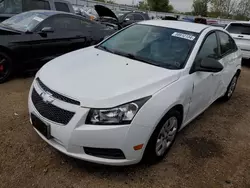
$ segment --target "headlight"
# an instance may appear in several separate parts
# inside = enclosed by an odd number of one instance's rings
[[[108,109],[91,109],[88,115],[86,122],[86,124],[106,125],[117,125],[130,124],[136,114],[139,110],[146,102],[150,97],[146,97],[141,99],[116,107]]]

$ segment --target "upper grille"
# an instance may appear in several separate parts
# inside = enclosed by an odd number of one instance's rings
[[[35,89],[33,89],[32,94],[32,101],[35,107],[40,114],[44,117],[54,122],[55,122],[66,125],[67,124],[68,124],[70,120],[71,120],[75,113],[60,108],[51,104],[48,104],[44,102],[42,97],[37,93]]]
[[[55,92],[50,89],[44,84],[43,83],[38,77],[37,79],[36,79],[41,88],[45,91],[51,93],[53,97],[65,102],[77,105],[80,105],[80,102],[73,99],[71,99]]]

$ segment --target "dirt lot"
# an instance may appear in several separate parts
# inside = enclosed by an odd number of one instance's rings
[[[217,102],[202,115],[180,133],[175,144],[164,161],[156,165],[152,166],[139,165],[128,167],[110,167],[91,164],[70,158],[58,152],[46,144],[33,130],[29,123],[27,111],[27,97],[32,78],[25,79],[21,78],[9,82],[0,86],[0,187],[8,188],[49,187],[56,187],[60,188],[67,187],[72,188],[95,187],[115,187],[119,188],[124,187],[172,187],[176,188],[180,187],[215,188],[219,187],[228,188],[250,188],[250,81],[250,68],[244,68],[235,94],[232,99],[227,103]]]

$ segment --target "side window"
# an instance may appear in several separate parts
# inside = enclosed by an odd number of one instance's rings
[[[134,14],[134,20],[144,20],[143,16],[139,14]]]
[[[83,30],[87,27],[91,27],[92,25],[92,23],[86,20],[82,19],[74,18],[75,17],[59,16],[55,16],[50,19],[46,20],[39,29],[41,29],[44,27],[51,27],[56,31],[63,31],[67,30],[68,31],[72,31],[76,30],[79,31]]]
[[[134,20],[134,15],[133,14],[129,14],[125,17],[128,18],[130,19],[128,20]]]
[[[222,56],[233,52],[237,49],[237,47],[234,41],[228,34],[221,32],[218,31],[218,35],[220,40],[220,44],[221,54]]]
[[[32,0],[34,1],[26,2],[26,0],[23,4],[23,11],[36,10],[40,9],[43,10],[48,10],[52,9],[50,7],[50,5],[48,1],[38,0]]]
[[[218,59],[219,55],[218,47],[217,38],[215,33],[213,33],[208,36],[207,37],[204,42],[196,58],[196,61],[200,61],[204,58],[208,57],[209,58]]]
[[[68,5],[66,3],[56,2],[55,3],[55,7],[57,11],[70,12]]]

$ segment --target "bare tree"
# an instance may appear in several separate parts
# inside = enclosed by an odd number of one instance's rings
[[[236,14],[239,15],[246,17],[249,17],[250,15],[250,0],[240,0],[239,5],[238,3]]]
[[[223,13],[228,17],[233,14],[237,11],[237,6],[238,2],[235,0],[224,0],[223,5]]]

